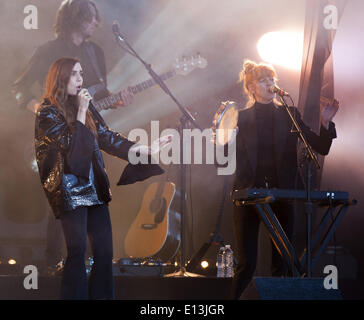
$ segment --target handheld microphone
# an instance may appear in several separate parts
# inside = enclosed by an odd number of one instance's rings
[[[270,87],[269,90],[271,93],[275,93],[279,95],[280,96],[289,96],[289,93],[280,88],[276,85],[274,85]]]
[[[80,92],[84,89],[86,88],[80,87],[82,88],[78,88],[77,91],[77,96],[78,96]],[[90,103],[91,103],[92,98],[93,100],[93,95],[89,92],[88,92],[91,98]],[[86,89],[87,91],[89,90],[87,89]]]
[[[124,37],[121,35],[120,31],[120,27],[119,23],[115,20],[112,25],[112,30],[114,34],[119,40],[124,41]]]

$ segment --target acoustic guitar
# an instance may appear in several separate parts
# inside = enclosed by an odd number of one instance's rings
[[[171,207],[172,202],[176,192],[175,185],[162,177],[161,181],[150,184],[145,191],[139,212],[128,231],[124,243],[124,248],[127,255],[134,258],[143,258],[145,257],[159,259],[164,262],[171,261],[177,253],[180,243],[180,214]]]

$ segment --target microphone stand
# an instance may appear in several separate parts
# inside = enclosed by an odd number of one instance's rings
[[[128,42],[126,38],[118,31],[113,30],[114,33],[118,41],[119,46],[135,57],[143,64],[150,75],[153,79],[162,89],[176,104],[182,113],[182,117],[180,118],[181,130],[180,138],[181,158],[181,232],[181,262],[180,271],[166,275],[164,277],[202,277],[202,275],[191,273],[186,271],[185,242],[185,223],[186,207],[185,203],[186,199],[186,166],[183,160],[183,150],[184,146],[183,139],[183,129],[187,129],[188,123],[190,123],[196,128],[202,130],[196,122],[194,118],[188,110],[179,103],[179,102],[173,95],[160,77],[155,73],[150,64],[146,63],[137,53]],[[123,42],[127,47],[126,49],[122,44]]]
[[[311,278],[312,274],[311,265],[312,265],[311,250],[312,252],[311,243],[311,228],[312,212],[311,189],[311,167],[312,161],[315,165],[316,169],[320,169],[320,166],[316,156],[313,151],[296,120],[284,99],[283,100],[283,95],[279,95],[280,99],[284,106],[291,120],[297,131],[297,132],[303,143],[306,151],[307,169],[306,185],[307,203],[307,248],[306,273],[306,277]]]

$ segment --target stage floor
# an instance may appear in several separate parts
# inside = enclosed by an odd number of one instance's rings
[[[160,277],[138,276],[115,276],[115,296],[116,300],[230,300],[232,279],[227,278],[205,277]],[[25,289],[23,282],[26,275],[0,275],[0,300],[59,300],[61,276],[39,276],[38,281],[38,289]],[[338,282],[341,295],[343,300],[364,300],[364,287],[362,282],[354,279],[345,279]]]
[[[231,283],[231,279],[226,278],[202,277],[147,277],[119,276],[115,276],[115,298],[118,300],[226,300],[230,298]],[[11,275],[0,275],[0,300],[55,300],[59,299],[61,277],[57,276],[49,277],[39,276],[38,283],[38,289],[25,289],[23,283],[25,276]]]

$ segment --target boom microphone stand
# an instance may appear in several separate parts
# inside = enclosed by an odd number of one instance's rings
[[[160,77],[152,70],[151,65],[146,63],[137,53],[128,42],[126,38],[121,34],[117,22],[114,22],[112,26],[113,33],[115,34],[119,46],[138,59],[145,67],[152,78],[175,103],[182,113],[182,116],[180,120],[182,134],[180,135],[181,141],[180,145],[181,151],[181,260],[180,271],[165,276],[168,277],[196,277],[201,275],[199,275],[186,272],[185,259],[185,221],[186,207],[185,203],[186,199],[186,166],[183,160],[183,129],[187,128],[188,123],[192,124],[196,128],[201,129],[193,117],[187,109],[183,107],[173,95]],[[124,43],[126,47],[123,46]]]
[[[316,169],[320,169],[320,166],[316,156],[313,151],[302,131],[300,127],[288,106],[283,97],[289,94],[285,94],[278,92],[278,95],[294,125],[297,131],[297,132],[303,143],[306,151],[307,169],[306,185],[307,203],[307,239],[306,237],[307,245],[307,249],[306,272],[306,277],[311,278],[312,271],[311,269],[312,261],[311,254],[312,256],[311,239],[312,202],[311,199],[311,166],[313,162],[316,168]]]

